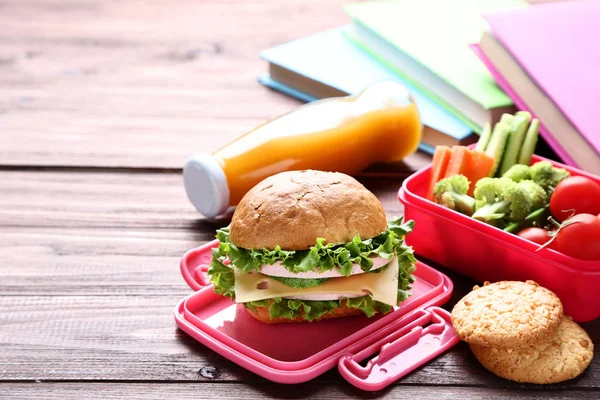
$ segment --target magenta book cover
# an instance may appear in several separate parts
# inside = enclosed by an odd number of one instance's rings
[[[503,91],[508,94],[520,110],[524,110],[530,112],[533,117],[538,117],[527,105],[497,70],[481,50],[478,45],[474,44],[470,47],[486,66],[497,83]],[[542,123],[540,123],[539,132],[546,142],[565,164],[573,166],[578,166],[578,165],[571,156],[548,131]]]
[[[557,106],[595,150],[600,154],[600,115],[598,106],[600,102],[600,46],[597,41],[600,36],[600,1],[587,1],[561,2],[534,6],[523,9],[493,13],[484,16],[488,21],[495,36],[507,49],[536,83]]]

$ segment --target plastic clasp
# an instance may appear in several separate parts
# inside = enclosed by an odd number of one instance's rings
[[[182,275],[187,284],[195,291],[199,290],[211,284],[210,280],[207,274],[209,266],[212,260],[212,249],[219,246],[219,240],[214,240],[197,248],[189,250],[182,258],[180,262],[180,267]]]
[[[406,375],[458,343],[459,339],[452,326],[450,312],[438,307],[429,307],[412,315],[412,320],[406,321],[399,325],[399,329],[374,344],[369,344],[367,347],[341,357],[338,364],[339,373],[350,383],[363,390],[375,391],[383,388]],[[379,354],[368,362],[364,368],[358,363],[375,353],[379,349]]]

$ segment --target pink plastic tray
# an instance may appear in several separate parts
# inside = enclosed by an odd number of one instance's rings
[[[243,306],[233,303],[230,299],[215,294],[205,275],[212,257],[211,249],[219,245],[217,240],[186,253],[181,261],[181,270],[185,280],[197,292],[182,300],[175,309],[175,321],[180,328],[206,346],[243,367],[272,381],[291,384],[308,381],[337,365],[341,375],[354,386],[366,390],[378,390],[397,380],[454,345],[459,341],[452,327],[449,312],[438,307],[446,302],[452,294],[453,285],[447,276],[422,263],[418,263],[411,295],[402,305],[387,315],[373,318],[352,317],[308,323],[266,325],[249,316]],[[363,367],[358,363],[380,352]]]
[[[416,253],[478,281],[521,280],[531,279],[555,292],[563,302],[565,313],[580,322],[592,320],[600,316],[600,261],[587,261],[576,259],[546,248],[536,252],[538,246],[531,242],[439,205],[423,197],[429,183],[430,175],[430,167],[426,167],[405,180],[398,196],[405,208],[405,218],[415,220],[415,230],[406,238],[406,242],[413,247]],[[574,168],[548,160],[556,166],[567,169],[573,175],[583,175],[600,183],[600,178]],[[534,155],[533,163],[544,159]]]

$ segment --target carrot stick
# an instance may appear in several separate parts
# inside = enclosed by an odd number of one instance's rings
[[[456,174],[460,174],[464,172],[468,167],[468,153],[470,150],[463,146],[452,146],[452,155],[449,161],[444,177],[445,178],[449,177]]]
[[[488,155],[484,152],[472,150],[468,150],[466,154],[466,161],[464,165],[464,168],[461,173],[467,177],[471,183],[468,194],[472,196],[476,182],[481,179],[488,176],[492,169],[495,161],[494,158]]]
[[[430,184],[428,190],[426,194],[426,198],[433,201],[433,191],[436,184],[445,176],[447,167],[452,154],[452,150],[446,146],[437,146],[435,150],[432,162],[431,172],[430,177]]]

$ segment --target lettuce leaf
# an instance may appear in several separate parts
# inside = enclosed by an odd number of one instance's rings
[[[222,262],[228,257],[234,266],[246,272],[260,269],[261,265],[281,261],[291,272],[316,271],[320,272],[331,269],[338,263],[350,262],[349,269],[342,264],[340,272],[346,271],[349,276],[355,259],[362,260],[374,254],[386,259],[391,259],[395,251],[397,257],[399,270],[398,285],[398,304],[404,301],[409,295],[410,286],[414,281],[413,274],[416,268],[416,261],[412,247],[408,246],[404,243],[404,236],[414,228],[414,221],[403,223],[401,218],[389,222],[387,231],[374,238],[365,240],[355,237],[351,242],[341,245],[326,245],[322,239],[318,239],[316,245],[305,251],[285,251],[278,248],[274,250],[259,249],[249,250],[237,247],[230,241],[228,228],[217,231],[217,238],[221,241],[219,248],[213,249],[213,258],[208,273],[217,293],[235,299],[235,283],[233,267]],[[339,307],[345,300],[348,307],[361,309],[369,318],[379,312],[386,313],[391,310],[391,306],[375,301],[369,295],[361,297],[336,301],[312,301],[277,298],[244,303],[245,307],[254,310],[258,307],[268,307],[271,318],[279,317],[294,318],[300,316],[309,322]],[[326,278],[310,280],[299,278],[274,278],[286,280],[289,287],[308,287],[306,283],[317,286],[316,281],[326,281]],[[299,261],[297,267],[288,267],[294,261]],[[373,261],[367,268],[361,264],[362,270],[369,271]],[[302,283],[299,281],[315,281]],[[305,286],[293,286],[297,284]]]
[[[270,276],[270,278],[280,282],[287,286],[299,289],[308,288],[318,286],[322,284],[328,280],[328,278],[304,278],[282,277]]]
[[[386,304],[379,302],[375,301],[369,296],[363,296],[361,297],[348,299],[346,304],[348,308],[355,308],[360,309],[364,312],[367,317],[371,317],[378,312],[386,313],[390,311],[392,307]]]
[[[372,300],[371,296],[363,296],[358,298],[346,299],[327,301],[313,301],[277,298],[244,303],[244,306],[253,311],[258,307],[269,307],[269,314],[271,319],[282,317],[292,319],[300,317],[310,322],[321,317],[346,303],[349,308],[355,308],[360,309],[369,317],[374,316],[377,312],[386,313],[391,310],[391,306]]]
[[[399,269],[398,284],[398,295],[397,300],[398,304],[407,299],[410,295],[409,291],[415,279],[413,275],[416,269],[416,259],[412,247],[407,245],[403,242],[402,244],[396,247],[396,251]]]
[[[219,257],[214,253],[218,253],[218,249],[213,249],[213,258],[207,273],[210,277],[210,281],[214,284],[214,289],[216,293],[224,296],[228,296],[234,299],[235,297],[235,278],[233,269],[219,260]]]
[[[367,272],[373,267],[373,262],[370,256],[378,256],[388,260],[392,258],[395,250],[403,244],[404,236],[412,230],[414,226],[413,220],[402,224],[402,217],[389,222],[388,229],[374,238],[363,240],[357,235],[350,242],[343,244],[326,244],[324,238],[318,238],[315,245],[308,250],[296,251],[290,251],[282,250],[278,245],[274,250],[262,249],[245,249],[237,246],[230,241],[229,227],[217,230],[217,237],[220,242],[217,252],[213,252],[213,256],[223,261],[227,256],[233,265],[244,272],[259,271],[262,265],[271,265],[278,261],[289,271],[293,273],[312,271],[319,272],[329,271],[338,265],[340,274],[344,276],[350,276],[354,264],[359,264],[363,271]]]

